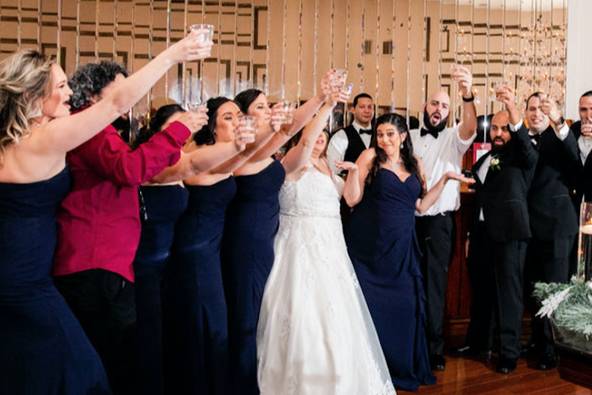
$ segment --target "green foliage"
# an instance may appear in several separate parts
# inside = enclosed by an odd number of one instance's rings
[[[592,340],[592,282],[585,283],[581,280],[574,279],[571,284],[543,283],[539,283],[535,284],[534,296],[541,302],[552,306],[551,320],[559,328],[574,332],[585,336],[587,340]],[[559,293],[568,289],[567,294],[564,298],[556,298]]]

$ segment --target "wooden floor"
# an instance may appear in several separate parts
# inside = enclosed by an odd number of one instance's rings
[[[586,395],[592,395],[592,390],[573,384],[560,378],[557,370],[545,371],[540,371],[528,366],[526,360],[520,359],[517,369],[511,374],[505,375],[496,373],[494,364],[463,358],[447,357],[446,371],[436,373],[437,385],[421,387],[417,394],[542,394],[558,394],[565,395],[569,394]],[[398,391],[397,394],[413,394],[412,392]]]

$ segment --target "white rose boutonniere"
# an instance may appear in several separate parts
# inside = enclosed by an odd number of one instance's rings
[[[490,163],[489,168],[494,171],[499,171],[501,168],[501,162],[499,157],[492,157],[490,161]]]

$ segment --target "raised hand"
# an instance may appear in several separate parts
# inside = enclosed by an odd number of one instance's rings
[[[337,91],[331,92],[330,93],[327,97],[325,102],[329,105],[333,107],[338,103],[340,102],[348,104],[347,103],[351,95],[351,85],[350,83],[348,87],[347,85],[342,89]]]
[[[474,178],[468,177],[463,174],[460,174],[453,171],[448,171],[446,174],[447,179],[450,180],[454,180],[462,182],[469,184],[473,184],[477,181]]]
[[[562,115],[555,100],[547,95],[543,95],[541,99],[541,110],[544,114],[548,116],[550,120],[553,124],[558,125],[562,123]]]
[[[286,114],[286,110],[283,102],[279,102],[272,106],[271,111],[271,116],[270,123],[273,131],[278,133],[284,126],[284,129],[289,128],[289,127],[293,121],[293,113],[291,117],[292,121],[288,126],[285,122],[289,115],[290,114]]]
[[[235,131],[234,136],[234,141],[235,145],[239,151],[243,151],[246,147],[246,145],[255,142],[256,136],[256,129],[251,127],[246,126],[245,124],[241,124]]]
[[[169,47],[165,52],[169,55],[171,60],[176,63],[189,62],[204,59],[210,56],[213,43],[210,41],[203,41],[199,40],[200,35],[208,32],[204,29],[191,31],[187,36]]]
[[[206,125],[208,121],[207,108],[204,106],[200,106],[194,111],[181,112],[176,121],[183,123],[192,133],[199,131],[202,127]]]
[[[341,170],[349,171],[353,171],[358,170],[358,165],[357,167],[356,163],[347,161],[336,161],[335,164],[336,167]]]
[[[461,65],[457,65],[453,68],[451,78],[458,83],[459,89],[463,97],[468,97],[472,95],[472,75],[469,69]]]
[[[581,124],[581,135],[587,137],[592,137],[592,121],[587,119],[582,119]]]
[[[510,122],[514,125],[518,124],[521,118],[515,103],[515,96],[513,91],[511,87],[507,85],[500,85],[495,89],[496,100],[504,105],[509,114]]]

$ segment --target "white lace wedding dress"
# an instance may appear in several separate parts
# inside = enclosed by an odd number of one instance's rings
[[[298,181],[285,181],[280,192],[280,226],[275,241],[275,261],[265,288],[257,332],[258,382],[262,394],[276,395],[307,394],[379,395],[395,393],[373,323],[346,249],[339,212],[341,179],[333,179],[310,166]]]

